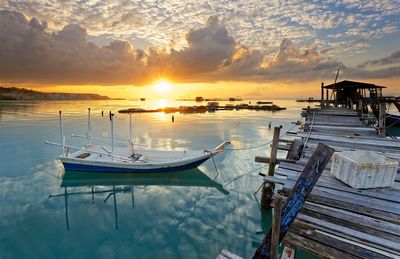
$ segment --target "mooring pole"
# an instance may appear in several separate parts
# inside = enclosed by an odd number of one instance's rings
[[[321,102],[321,107],[324,107],[324,84],[322,81],[321,86],[321,101],[320,104]]]
[[[330,102],[329,93],[328,89],[326,89],[326,107],[329,107],[330,106]]]
[[[275,167],[277,163],[277,151],[279,142],[280,130],[282,128],[278,127],[274,127],[273,139],[271,148],[270,161],[269,165],[268,174],[269,176],[273,176],[274,175]]]
[[[281,195],[276,195],[274,201],[274,213],[272,225],[271,244],[271,259],[278,259],[278,252],[280,241],[280,233],[281,217],[281,213],[283,205],[283,199]]]
[[[274,127],[273,139],[272,141],[269,164],[268,173],[269,176],[273,176],[277,162],[277,151],[279,142],[280,132],[281,127]],[[270,183],[264,183],[262,188],[261,203],[261,208],[265,209],[269,209],[271,205],[274,186],[274,184]]]
[[[386,104],[383,102],[379,104],[379,112],[378,131],[380,136],[386,136],[385,124],[386,114]]]

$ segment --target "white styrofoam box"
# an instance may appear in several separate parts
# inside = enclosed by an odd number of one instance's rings
[[[332,158],[331,173],[338,179],[354,188],[361,189],[383,187],[389,187],[393,185],[395,179],[399,164],[397,161],[383,156],[371,151],[358,150],[356,151],[351,151],[335,152]]]

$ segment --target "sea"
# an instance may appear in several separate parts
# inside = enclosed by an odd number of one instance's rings
[[[147,101],[105,100],[99,101],[44,101],[0,102],[0,258],[211,258],[215,258],[223,248],[245,258],[251,258],[271,225],[271,211],[260,210],[260,187],[263,181],[259,173],[266,173],[267,165],[254,162],[255,156],[268,156],[274,127],[281,127],[282,138],[292,138],[285,132],[297,130],[295,122],[301,119],[299,111],[310,103],[299,103],[294,100],[271,100],[276,104],[288,109],[276,112],[268,111],[233,110],[188,114],[175,113],[172,123],[172,114],[156,113],[139,113],[131,115],[132,139],[136,149],[186,150],[214,148],[224,141],[231,141],[229,149],[203,164],[197,169],[171,173],[125,174],[66,172],[57,158],[62,152],[60,147],[45,144],[45,140],[60,142],[59,120],[58,115],[61,110],[66,144],[76,146],[87,145],[87,139],[72,137],[72,134],[86,135],[88,131],[88,108],[91,109],[91,143],[110,147],[110,127],[109,112],[114,113],[114,133],[117,146],[128,146],[129,130],[129,114],[118,113],[118,110],[135,107],[149,109],[170,106],[184,106],[207,104],[184,101],[161,100]],[[307,252],[297,251],[297,258],[312,258]],[[238,103],[255,103],[255,100],[246,100]],[[279,151],[278,156],[285,157],[285,151]]]

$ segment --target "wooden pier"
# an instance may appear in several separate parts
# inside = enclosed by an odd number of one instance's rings
[[[400,171],[398,171],[394,186],[387,188],[379,188],[360,190],[352,188],[338,180],[330,174],[330,162],[329,162],[297,217],[293,223],[284,239],[285,243],[302,249],[326,258],[400,258]],[[279,184],[283,186],[277,193],[287,197],[314,151],[318,143],[322,143],[338,151],[357,150],[364,150],[373,151],[400,162],[400,140],[397,140],[379,136],[377,130],[364,124],[363,118],[359,116],[357,111],[344,108],[327,108],[309,109],[303,110],[302,114],[306,119],[299,131],[291,133],[298,139],[302,139],[305,145],[300,159],[295,162],[282,159],[274,173],[263,178],[268,183]]]

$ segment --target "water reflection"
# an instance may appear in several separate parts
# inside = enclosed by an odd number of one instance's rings
[[[115,224],[115,228],[119,229],[118,219],[117,194],[130,194],[132,209],[135,209],[135,203],[134,188],[143,189],[149,186],[163,186],[186,187],[202,187],[215,188],[224,195],[230,194],[221,184],[210,178],[198,168],[189,170],[164,173],[136,173],[132,174],[120,173],[100,173],[90,172],[68,171],[64,173],[60,187],[65,188],[63,193],[49,195],[49,198],[63,197],[65,205],[65,217],[67,231],[70,227],[69,220],[68,201],[69,196],[82,195],[91,195],[92,204],[95,204],[95,194],[107,194],[106,198],[102,201],[105,203],[112,197],[113,201]],[[82,187],[89,187],[90,191],[81,191]]]

